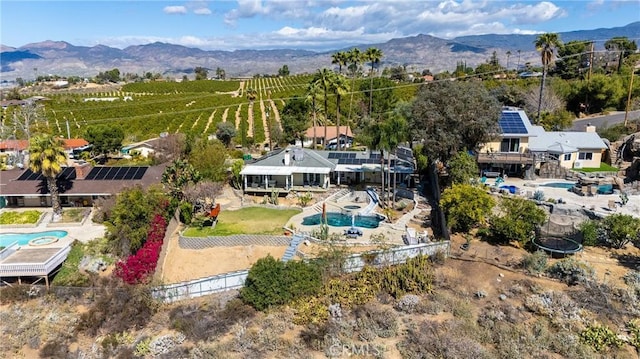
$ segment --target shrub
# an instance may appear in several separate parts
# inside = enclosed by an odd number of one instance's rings
[[[572,258],[568,258],[556,262],[556,263],[547,269],[547,272],[551,277],[559,279],[568,284],[573,285],[586,282],[590,280],[594,277],[595,273],[594,269],[586,263],[578,261]]]
[[[20,212],[14,211],[6,211],[0,214],[0,225],[17,224],[35,224],[41,216],[42,212],[35,210],[29,210]]]
[[[533,199],[537,201],[544,201],[545,196],[543,191],[539,190],[536,190],[533,194]]]
[[[598,222],[592,220],[588,220],[583,222],[579,225],[579,230],[582,235],[583,240],[582,243],[585,246],[594,246],[598,244],[599,228]]]
[[[537,274],[545,271],[547,267],[547,258],[548,260],[547,254],[543,251],[537,251],[529,255],[525,255],[522,260],[521,266],[530,273]]]
[[[589,326],[580,333],[580,337],[582,342],[592,347],[594,350],[599,351],[606,349],[612,346],[618,347],[622,346],[623,342],[611,329],[605,326],[596,323]]]
[[[489,239],[499,243],[508,243],[513,240],[518,242],[522,245],[527,244],[531,239],[536,225],[542,224],[546,218],[546,213],[533,202],[523,198],[513,197],[506,197],[501,199],[500,208],[501,215],[493,215],[489,220]]]
[[[320,270],[316,265],[300,261],[292,261],[285,263],[275,259],[270,255],[266,257],[259,259],[250,269],[244,286],[241,291],[241,296],[243,301],[258,310],[264,310],[272,306],[286,304],[299,297],[312,295],[318,292],[322,283]]]
[[[180,221],[185,224],[190,224],[192,220],[193,212],[193,205],[190,203],[186,202],[182,202],[179,207],[180,211]]]
[[[629,321],[627,324],[627,328],[629,332],[630,336],[629,343],[634,346],[636,350],[640,350],[640,319],[636,319]]]
[[[116,264],[115,275],[127,283],[132,284],[142,283],[148,280],[150,276],[154,273],[161,250],[167,224],[166,221],[162,215],[157,214],[154,218],[148,233],[147,239],[143,246],[135,254],[130,256],[124,261],[120,261]]]
[[[604,242],[611,247],[620,249],[630,242],[640,238],[640,219],[634,217],[630,215],[620,214],[613,214],[603,219],[602,226],[604,233]]]
[[[493,198],[482,188],[468,184],[455,184],[451,187],[444,190],[440,203],[447,219],[447,221],[452,230],[456,232],[467,232],[472,228],[485,222],[495,204]]]

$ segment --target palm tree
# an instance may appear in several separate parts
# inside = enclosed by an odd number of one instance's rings
[[[332,55],[332,64],[337,64],[339,67],[339,73],[342,74],[342,67],[346,65],[348,60],[348,55],[346,52],[340,51],[333,54]]]
[[[519,49],[517,50],[518,56],[518,60],[516,70],[516,72],[519,71],[519,68],[521,56],[521,50]]]
[[[336,96],[336,126],[337,144],[336,148],[341,150],[342,146],[340,139],[340,104],[342,96],[348,93],[350,89],[349,85],[345,77],[341,75],[337,75],[332,77],[330,86],[331,90]]]
[[[62,165],[66,163],[67,158],[62,141],[49,135],[44,134],[32,137],[29,142],[29,168],[35,173],[41,173],[46,179],[47,183],[47,187],[51,196],[51,200],[53,212],[53,221],[57,220],[62,213],[56,180],[57,175],[62,171]]]
[[[327,135],[328,109],[328,95],[331,90],[331,86],[332,78],[335,75],[329,70],[325,68],[319,70],[314,77],[313,82],[316,82],[319,88],[322,92],[324,107],[323,105],[325,118],[324,125],[324,132],[323,147],[326,147]]]
[[[383,55],[382,50],[372,47],[366,50],[364,57],[367,61],[371,63],[371,68],[369,76],[370,76],[370,82],[369,105],[369,116],[371,116],[372,108],[372,102],[373,82],[373,78],[374,66],[379,63]]]
[[[509,60],[512,53],[510,52],[512,51],[507,51],[506,53],[507,57],[506,68],[507,72],[509,69]]]
[[[347,53],[349,68],[351,72],[352,79],[351,88],[355,88],[355,79],[358,69],[359,65],[363,59],[363,55],[361,51],[356,47]],[[350,123],[351,119],[353,97],[354,92],[351,92],[348,120]]]
[[[317,81],[313,81],[308,84],[306,95],[306,100],[311,103],[311,108],[313,119],[313,149],[315,149],[317,144],[317,135],[316,131],[317,125],[317,108],[316,101],[321,94],[319,85]]]
[[[408,136],[407,129],[408,125],[406,120],[400,113],[401,109],[397,108],[384,122],[382,128],[382,132],[386,139],[385,141],[388,148],[388,154],[392,151],[397,154],[397,149],[401,143],[405,141]],[[396,169],[397,165],[397,156],[396,157],[396,164],[394,165],[392,205],[395,205],[395,197],[397,177]],[[389,188],[391,187],[391,179],[386,183]],[[390,177],[391,168],[389,169],[389,175]],[[390,160],[388,165],[391,167]]]
[[[541,108],[543,91],[549,64],[554,60],[554,50],[558,48],[562,43],[557,33],[545,33],[539,35],[534,43],[537,51],[539,51],[541,55],[541,60],[543,67],[543,74],[541,82],[536,123],[539,123]]]

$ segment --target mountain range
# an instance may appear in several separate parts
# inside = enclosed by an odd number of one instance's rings
[[[371,47],[379,48],[384,53],[381,67],[403,65],[416,72],[427,68],[436,73],[446,70],[454,70],[457,63],[462,62],[473,67],[488,60],[495,50],[502,65],[509,63],[510,68],[526,62],[539,63],[539,56],[533,45],[537,35],[481,35],[465,36],[447,40],[427,35],[421,35],[392,39],[384,43],[355,45],[351,47],[327,52],[285,49],[263,50],[211,51],[160,42],[131,46],[121,49],[100,45],[90,47],[73,45],[64,41],[46,41],[28,44],[17,48],[0,45],[0,74],[3,81],[19,78],[30,79],[43,74],[52,74],[64,76],[95,76],[98,72],[118,68],[121,73],[160,73],[164,76],[180,76],[193,73],[195,67],[203,67],[213,71],[218,67],[223,68],[229,76],[251,76],[255,74],[273,74],[286,63],[292,74],[310,72],[323,67],[331,66],[331,55],[336,51],[345,51],[356,46],[362,50]],[[605,40],[618,36],[624,36],[633,40],[640,38],[640,21],[621,27],[558,33],[563,42],[577,40]],[[596,46],[602,48],[605,41],[596,41]],[[508,60],[506,52],[512,53]]]

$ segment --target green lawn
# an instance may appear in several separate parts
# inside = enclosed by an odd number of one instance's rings
[[[595,172],[617,172],[618,170],[617,168],[609,165],[605,163],[601,163],[600,167],[594,168],[588,168],[574,169],[574,170],[588,173]]]
[[[35,210],[19,211],[10,211],[4,212],[0,214],[0,225],[17,224],[36,224],[42,213],[43,212]]]
[[[88,211],[88,209],[82,208],[73,208],[69,209],[63,209],[62,217],[61,222],[66,223],[73,223],[80,222],[84,219],[85,211]]]
[[[289,219],[302,211],[298,209],[274,209],[259,207],[247,207],[239,210],[231,211],[221,211],[215,228],[207,227],[200,229],[193,226],[184,231],[184,236],[191,237],[220,236],[224,236],[236,234],[283,234],[282,227],[286,225]]]

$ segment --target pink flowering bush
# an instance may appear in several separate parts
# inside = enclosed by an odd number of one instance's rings
[[[129,284],[145,283],[154,272],[159,258],[167,225],[165,218],[158,213],[154,217],[147,235],[147,239],[141,248],[133,255],[129,256],[123,261],[119,261],[116,265],[115,274],[125,282]]]

